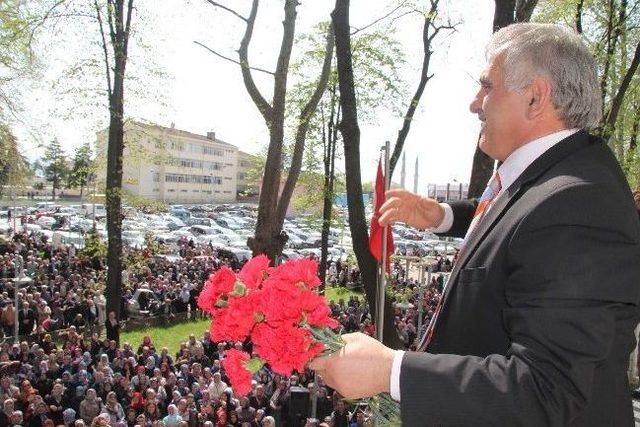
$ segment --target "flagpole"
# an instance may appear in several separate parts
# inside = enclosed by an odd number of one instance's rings
[[[387,226],[384,226],[382,232],[382,250],[381,265],[377,298],[376,325],[376,332],[377,338],[381,343],[383,340],[385,295],[386,279],[386,266],[388,254],[387,253]],[[383,149],[384,151],[384,188],[385,192],[389,189],[390,181],[389,171],[390,167],[389,160],[390,142],[386,141]]]

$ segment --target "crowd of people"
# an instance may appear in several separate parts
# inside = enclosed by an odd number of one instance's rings
[[[103,286],[105,274],[102,264],[83,255],[71,245],[55,246],[37,236],[18,233],[0,246],[0,319],[5,339],[0,348],[0,426],[81,426],[86,425],[137,426],[314,426],[362,426],[371,424],[365,411],[347,403],[308,371],[284,378],[265,368],[255,376],[252,393],[238,397],[230,387],[222,362],[228,349],[240,348],[251,353],[251,342],[211,342],[208,331],[199,340],[192,334],[174,356],[147,337],[142,343],[117,342],[120,324],[111,312],[107,317]],[[197,295],[208,275],[224,264],[237,270],[242,264],[217,254],[211,247],[198,247],[184,240],[178,257],[142,255],[143,263],[130,270],[125,279],[124,301],[141,287],[153,292],[154,300],[164,302],[164,314],[170,314],[195,308]],[[417,281],[407,276],[400,264],[395,263],[393,286],[409,289],[409,307],[397,308],[394,314],[399,335],[407,348],[415,344],[418,299],[423,297],[424,323],[428,322],[442,290],[442,283],[434,276],[426,289],[417,286]],[[359,331],[374,336],[375,330],[368,305],[353,295],[350,299],[329,303],[333,316],[339,320],[345,332]],[[22,342],[12,344],[14,321],[14,278],[21,271],[32,280],[18,291],[18,324]],[[328,273],[339,282],[357,283],[359,276],[357,269],[337,260]],[[152,301],[140,301],[140,310],[148,309]]]

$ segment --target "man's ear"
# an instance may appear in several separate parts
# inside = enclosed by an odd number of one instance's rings
[[[532,82],[526,90],[527,102],[527,119],[535,119],[540,117],[545,112],[547,108],[552,107],[551,96],[551,86],[549,80],[537,76]]]

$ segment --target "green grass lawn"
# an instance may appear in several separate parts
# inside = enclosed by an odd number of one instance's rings
[[[193,333],[197,339],[201,339],[204,332],[209,328],[210,320],[205,318],[204,320],[182,322],[167,326],[163,326],[153,327],[135,330],[122,333],[120,339],[122,343],[126,342],[130,343],[135,350],[140,344],[144,336],[149,335],[158,351],[163,347],[168,347],[170,355],[174,356],[178,349],[181,343],[187,340],[189,335]],[[349,290],[345,288],[328,288],[325,293],[326,297],[329,301],[337,301],[340,299],[347,301],[353,295],[362,298],[364,294]]]
[[[204,320],[182,322],[167,326],[160,326],[135,330],[122,333],[120,339],[121,343],[127,342],[131,344],[134,350],[138,348],[144,336],[149,335],[158,352],[163,347],[169,348],[169,354],[173,357],[179,348],[181,342],[185,342],[190,334],[194,333],[197,339],[201,339],[204,332],[209,328],[210,319],[202,319]]]

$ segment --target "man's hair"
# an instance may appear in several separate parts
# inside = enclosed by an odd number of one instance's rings
[[[551,85],[551,99],[565,125],[571,128],[587,128],[597,126],[601,117],[601,90],[598,82],[596,64],[591,52],[578,34],[571,30],[555,24],[527,23],[516,23],[501,29],[493,35],[486,52],[488,58],[494,58],[503,54],[503,79],[508,90],[521,91],[537,77],[547,78]]]

